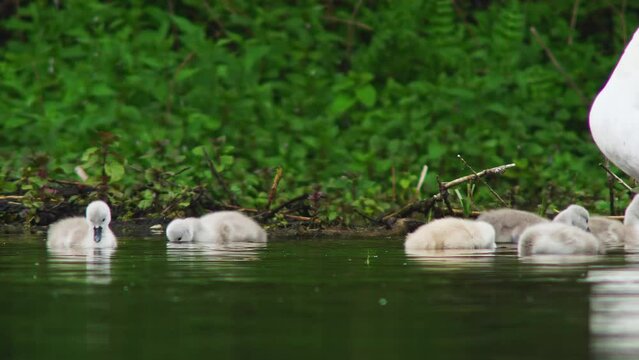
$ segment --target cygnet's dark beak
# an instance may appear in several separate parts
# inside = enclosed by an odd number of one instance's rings
[[[94,240],[97,244],[98,243],[101,241],[102,237],[102,227],[100,226],[98,227],[94,227]]]

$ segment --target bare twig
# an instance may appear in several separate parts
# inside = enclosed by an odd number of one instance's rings
[[[397,201],[396,182],[396,175],[395,168],[394,164],[391,168],[391,174],[392,192],[392,198],[393,202]]]
[[[166,179],[177,176],[190,169],[190,167],[185,167],[175,172],[176,173],[166,175]]]
[[[0,195],[0,200],[20,200],[24,198],[24,196],[18,195]]]
[[[495,197],[497,199],[501,202],[503,206],[508,207],[508,205],[492,187],[482,178],[481,177],[481,181],[487,186],[489,190]],[[456,155],[460,161],[462,161],[467,168],[473,172],[473,174],[477,175],[477,174],[473,168],[466,162],[460,154]]]
[[[297,221],[316,222],[317,220],[316,218],[296,215],[286,214],[280,214],[286,219]],[[243,208],[239,206],[229,205],[224,205],[226,208],[242,212],[253,213],[258,213],[259,211],[258,209],[248,208]],[[263,221],[267,219],[262,216],[266,213],[256,214],[258,215],[253,216],[256,220]],[[295,201],[300,200],[296,198]],[[293,200],[288,202],[294,202]]]
[[[257,215],[257,217],[263,221],[264,221],[272,217],[279,212],[285,208],[286,208],[295,203],[306,200],[309,196],[309,194],[305,193],[283,203],[275,208]]]
[[[438,176],[436,180],[437,181],[439,190],[440,192],[440,197],[444,202],[448,211],[448,213],[452,215],[453,211],[452,206],[450,203],[449,198],[448,199],[449,194],[447,190],[442,184]]]
[[[363,0],[358,0],[352,12],[347,28],[347,53],[350,55],[351,54],[355,36],[355,31],[353,22],[354,22],[358,12],[362,4]]]
[[[611,171],[605,164],[601,163],[598,165],[603,168],[608,174],[608,175],[613,177],[616,180],[629,191],[633,192],[633,188],[631,187],[623,180]]]
[[[501,174],[507,169],[517,166],[513,163],[508,164],[483,170],[479,172],[472,174],[447,182],[443,183],[443,184],[447,189],[452,187],[471,180],[477,179],[484,176],[491,175],[497,175]]]
[[[348,25],[352,25],[361,29],[368,31],[372,31],[374,30],[370,25],[357,21],[349,19],[344,19],[336,17],[332,15],[325,15],[323,18],[330,21],[347,24]]]
[[[280,181],[282,177],[283,171],[281,167],[278,167],[270,190],[268,196],[268,201],[265,208],[267,210],[269,209],[276,196],[277,192],[277,188]]]
[[[422,168],[416,189],[416,193],[418,197],[420,197],[421,189],[425,180],[428,170],[428,166],[426,165],[425,164]]]
[[[167,119],[171,117],[173,104],[174,95],[175,81],[177,76],[184,67],[194,58],[195,54],[194,52],[189,52],[185,57],[179,65],[177,66],[175,71],[168,84],[168,94],[165,109]],[[170,1],[170,3],[171,9],[173,5]]]
[[[392,218],[405,217],[410,214],[421,209],[422,210],[430,208],[434,202],[443,200],[441,193],[440,192],[428,198],[411,203],[394,212],[382,217],[385,222]],[[514,167],[515,163],[512,163],[483,170],[474,174],[469,175],[447,182],[442,183],[442,188],[446,190],[460,184],[464,183],[468,181],[477,179],[484,176],[502,174],[506,169]]]
[[[570,26],[569,35],[567,39],[567,44],[572,46],[573,42],[573,37],[576,25],[577,18],[579,6],[580,4],[580,0],[574,0],[570,22]]]
[[[559,62],[550,48],[546,44],[541,37],[537,31],[535,27],[530,27],[530,31],[533,36],[535,40],[542,48],[551,62],[562,76],[566,82],[577,94],[584,105],[589,105],[589,102],[581,90],[567,71],[563,67]]]
[[[211,173],[223,190],[229,197],[229,199],[233,205],[238,205],[235,195],[230,190],[226,182],[222,176],[215,168],[214,164],[205,148],[203,148],[203,152],[208,163],[209,169]]]
[[[359,215],[363,218],[367,220],[371,223],[376,225],[380,224],[380,221],[377,219],[373,218],[369,216],[357,209],[354,209],[354,212]]]

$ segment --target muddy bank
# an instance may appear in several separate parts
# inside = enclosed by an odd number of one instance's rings
[[[265,226],[270,238],[361,238],[402,237],[423,223],[422,221],[411,219],[400,219],[393,225],[389,227],[384,226],[374,227],[325,227],[293,226],[281,227],[270,225]],[[120,222],[114,221],[111,225],[114,232],[119,236],[164,236],[164,230],[169,221],[157,219],[141,219],[132,221]],[[46,237],[47,226],[40,225],[30,226],[25,226],[22,224],[0,224],[0,234],[40,234]]]

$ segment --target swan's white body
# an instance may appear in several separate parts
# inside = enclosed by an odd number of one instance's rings
[[[174,219],[168,226],[166,231],[167,237],[170,242],[190,242],[217,243],[242,242],[267,242],[267,235],[263,228],[256,222],[252,219],[236,211],[221,211],[205,215],[199,218]]]
[[[110,210],[107,204],[101,201],[95,201],[90,203],[86,210],[86,217],[74,217],[61,220],[49,226],[47,237],[47,246],[51,248],[115,248],[117,245],[116,237],[110,229],[109,224],[111,219]],[[99,227],[100,236],[96,236]]]
[[[422,250],[470,249],[495,249],[495,230],[490,224],[480,221],[467,220],[456,218],[442,218],[421,226],[415,231],[407,235],[405,242],[405,249]]]
[[[588,221],[589,215],[586,209],[580,206],[572,205],[560,213],[549,223],[541,223],[528,227],[521,235],[518,247],[519,256],[524,256],[540,254],[569,255],[577,254],[586,255],[593,255],[605,252],[605,247],[599,239],[589,232]]]
[[[624,218],[625,236],[625,249],[639,249],[639,196],[635,196],[631,202],[626,209]]]
[[[639,30],[637,30],[628,44],[606,84],[597,96],[591,107],[589,118],[590,130],[596,144],[605,156],[623,171],[634,178],[639,180]]]
[[[512,209],[508,209],[504,208],[485,212],[480,215],[476,220],[486,222],[492,225],[495,230],[497,243],[518,243],[521,233],[529,226],[539,223],[549,222],[549,220],[530,212]]]

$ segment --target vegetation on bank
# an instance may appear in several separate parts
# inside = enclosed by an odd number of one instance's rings
[[[242,208],[278,225],[296,222],[330,224],[373,223],[407,204],[439,193],[439,184],[482,169],[510,163],[518,165],[499,176],[469,183],[449,191],[449,204],[465,213],[502,205],[495,192],[509,205],[544,212],[580,201],[595,212],[609,212],[609,193],[606,174],[598,165],[602,159],[588,132],[587,115],[590,103],[607,78],[625,44],[639,22],[639,6],[625,1],[591,2],[564,0],[550,2],[425,0],[421,1],[304,1],[293,5],[283,1],[222,1],[112,2],[80,0],[7,2],[0,11],[0,221],[46,224],[61,214],[76,212],[91,199],[101,196],[113,204],[118,220],[198,214],[209,209]],[[420,191],[415,190],[424,164],[429,168]],[[625,204],[627,194],[617,191],[617,209]]]

